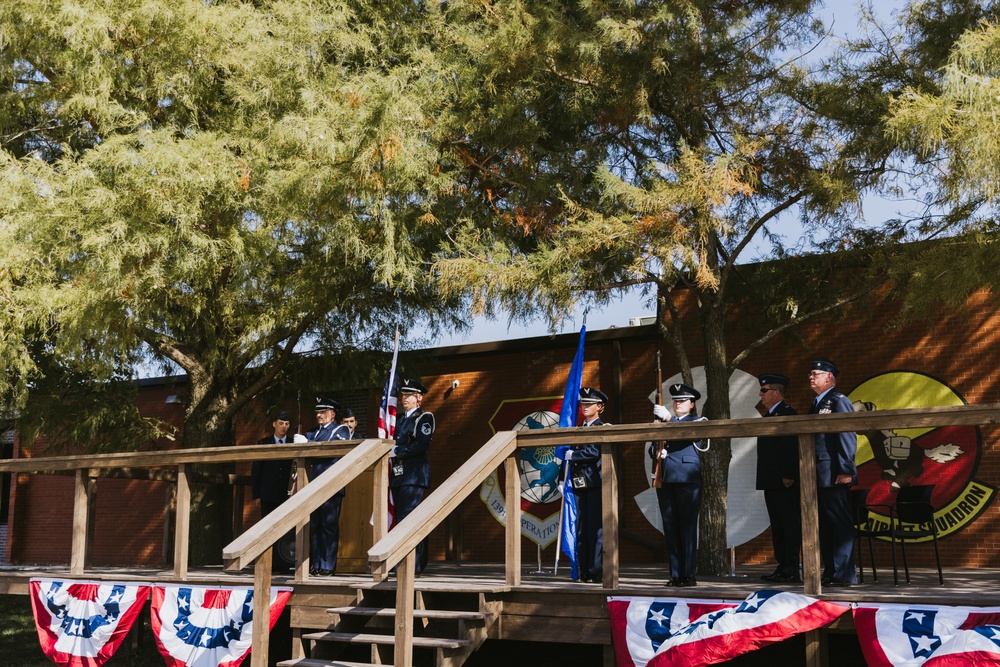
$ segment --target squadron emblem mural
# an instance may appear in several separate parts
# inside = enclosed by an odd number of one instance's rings
[[[932,502],[939,535],[952,534],[966,527],[982,514],[994,499],[997,488],[974,479],[984,451],[979,427],[969,426],[952,427],[885,430],[859,432],[856,460],[858,468],[858,487],[870,489],[867,501],[869,505],[891,505],[900,487],[933,484]],[[965,401],[954,389],[937,379],[921,373],[894,371],[877,375],[863,382],[848,395],[856,411],[867,411],[964,405]],[[873,521],[888,526],[888,517],[874,512]]]
[[[558,477],[562,460],[556,456],[554,447],[541,447],[519,449],[519,462],[522,512],[521,533],[543,548],[554,542],[558,532],[559,511],[562,495],[558,487]],[[534,429],[558,426],[562,397],[552,397],[503,401],[489,422],[492,431]],[[495,471],[481,486],[480,497],[498,521],[505,525],[505,508],[503,468],[499,473]]]

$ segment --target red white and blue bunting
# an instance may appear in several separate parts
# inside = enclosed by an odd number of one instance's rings
[[[101,667],[116,651],[131,628],[151,593],[151,624],[158,647],[168,667],[238,667],[250,651],[252,642],[253,589],[248,587],[218,588],[188,586],[64,581],[33,578],[30,582],[31,601],[42,651],[59,667]],[[272,587],[269,603],[269,629],[273,628],[291,595],[292,588]]]
[[[155,585],[152,590],[151,612],[154,637],[168,667],[237,667],[251,650],[252,638],[253,588],[245,587],[224,589],[175,585]],[[273,628],[290,596],[291,588],[272,588],[269,603],[270,610],[269,629]]]
[[[719,664],[761,647],[828,624],[849,610],[848,606],[811,598],[795,593],[763,589],[752,594],[742,601],[642,598],[609,598],[608,605],[617,667],[657,667]]]
[[[853,610],[853,616],[862,650],[868,665],[872,667],[945,667],[973,665],[980,667],[1000,665],[1000,607],[980,608],[922,605],[862,605]]]
[[[87,582],[68,582],[45,579],[31,579],[30,584],[31,602],[42,651],[59,667],[100,667],[114,654],[141,611],[149,593],[149,585]]]

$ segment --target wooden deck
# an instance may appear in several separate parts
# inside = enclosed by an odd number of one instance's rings
[[[618,589],[570,581],[567,567],[558,573],[523,570],[521,585],[506,585],[504,564],[433,562],[425,573],[416,578],[414,588],[419,600],[431,607],[463,596],[477,598],[500,613],[487,630],[488,640],[586,644],[604,653],[603,664],[610,667],[614,662],[606,603],[609,596],[742,600],[754,591],[769,588],[802,591],[802,585],[769,585],[759,579],[772,568],[763,566],[739,567],[736,576],[700,577],[697,587],[678,589],[663,586],[665,564],[623,565]],[[825,591],[820,598],[853,603],[897,603],[939,605],[1000,606],[1000,595],[996,585],[1000,571],[969,568],[945,571],[945,586],[939,586],[935,569],[911,569],[912,584],[908,584],[892,585],[892,567],[879,572],[879,583],[873,583],[867,570],[865,584]],[[378,583],[370,576],[344,574],[301,581],[275,574],[272,585],[294,588],[289,605],[294,655],[310,654],[311,637],[336,636],[337,616],[329,614],[330,607],[348,607],[364,600],[395,597],[396,577]],[[30,578],[61,578],[94,581],[130,581],[217,586],[254,586],[253,571],[226,573],[220,568],[191,568],[184,583],[177,579],[172,569],[97,567],[82,577],[72,577],[68,567],[24,567],[0,566],[0,594],[26,595]],[[838,634],[855,632],[849,613],[826,630]],[[352,664],[301,659],[280,663],[285,665]],[[414,615],[414,623],[426,623],[419,611]],[[422,614],[433,617],[433,611]]]
[[[566,567],[555,576],[550,568],[541,573],[525,568],[520,586],[510,586],[505,583],[503,564],[432,562],[426,572],[416,578],[415,590],[433,592],[479,592],[510,599],[531,600],[537,616],[559,617],[559,598],[568,596],[590,601],[600,610],[609,596],[638,597],[672,597],[738,600],[757,590],[767,588],[800,591],[803,586],[768,584],[760,580],[761,575],[770,572],[770,566],[743,566],[738,568],[736,576],[698,577],[698,586],[680,589],[663,585],[665,564],[622,565],[619,588],[606,589],[597,584],[572,582]],[[900,586],[893,586],[891,566],[879,570],[879,583],[872,582],[870,570],[865,571],[865,583],[846,588],[826,589],[819,598],[855,603],[894,603],[969,606],[1000,606],[1000,569],[954,568],[945,570],[945,586],[939,586],[934,568],[911,568],[911,583],[906,585],[900,568]],[[82,576],[72,576],[66,566],[0,566],[0,594],[26,595],[30,578],[61,578],[91,581],[136,581],[162,583],[180,583],[171,569],[94,567]],[[343,574],[300,581],[289,575],[275,574],[272,581],[275,586],[291,586],[294,591],[291,603],[294,607],[302,596],[331,596],[353,595],[356,590],[395,590],[395,578],[376,584],[371,576]],[[253,586],[253,572],[249,569],[236,573],[226,573],[219,567],[191,568],[184,583],[208,586]]]

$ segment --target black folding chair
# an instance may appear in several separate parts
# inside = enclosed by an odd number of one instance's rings
[[[867,538],[873,581],[878,584],[878,579],[872,539],[879,537],[889,537],[892,548],[892,559],[894,575],[894,585],[898,585],[898,578],[895,551],[895,537],[894,515],[891,506],[879,504],[871,505],[867,504],[869,489],[859,489],[850,490],[850,496],[856,535],[856,549],[859,583],[864,584],[862,549],[862,538]],[[889,517],[889,525],[883,528],[876,528],[871,519],[871,512],[873,508],[881,509],[885,515]]]
[[[934,484],[924,485],[905,486],[899,489],[894,507],[896,521],[895,540],[899,540],[902,550],[903,560],[906,582],[911,583],[906,552],[906,542],[932,537],[940,586],[944,584],[938,542],[938,534],[931,497],[934,489]]]

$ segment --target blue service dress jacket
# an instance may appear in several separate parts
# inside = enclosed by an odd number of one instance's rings
[[[331,422],[331,423],[306,433],[307,441],[312,442],[325,442],[350,439],[350,431],[346,426]],[[327,458],[312,458],[308,460],[309,476],[310,480],[314,479],[338,461],[341,457],[331,457]],[[345,489],[341,489],[335,496],[345,496]]]
[[[394,488],[405,486],[416,486],[426,488],[430,486],[430,468],[428,454],[435,426],[434,415],[418,407],[409,415],[398,419],[394,433],[396,444],[394,448],[394,459],[391,474],[390,486]]]
[[[857,483],[857,472],[855,458],[857,447],[857,439],[856,432],[823,433],[815,435],[817,481],[818,487],[830,487],[835,485],[836,476],[847,475],[851,477],[851,486]],[[841,393],[832,388],[816,403],[811,407],[810,414],[828,414],[842,412],[854,412],[851,401]]]
[[[702,483],[700,458],[696,445],[700,446],[701,441],[685,440],[665,441],[663,445],[669,454],[663,464],[663,483]],[[673,416],[668,420],[670,423],[679,422],[699,421],[703,419],[690,414],[680,418]],[[648,449],[648,455],[655,461],[657,450],[657,443],[651,443]]]
[[[599,444],[589,444],[570,447],[573,453],[570,462],[570,483],[576,488],[589,488],[600,487],[602,476],[601,449]],[[604,424],[598,416],[589,426],[598,426]],[[583,486],[579,486],[579,482],[572,481],[583,479]]]
[[[756,489],[761,490],[779,489],[784,488],[783,479],[799,480],[799,474],[798,437],[793,435],[783,436],[759,436],[757,443]],[[768,413],[767,417],[796,415],[797,411],[785,401],[781,401]]]

